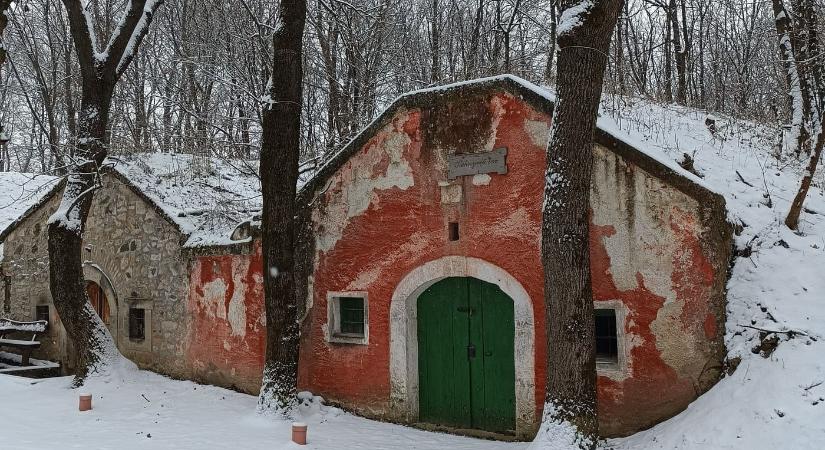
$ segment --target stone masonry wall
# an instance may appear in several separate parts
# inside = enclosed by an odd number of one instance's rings
[[[173,225],[118,178],[107,174],[104,178],[104,188],[96,193],[84,237],[84,271],[88,278],[101,285],[109,300],[110,316],[107,326],[117,340],[118,347],[123,354],[143,367],[174,376],[184,377],[188,374],[183,356],[189,321],[185,313],[188,278],[187,263],[181,255],[181,235]],[[59,193],[31,215],[8,236],[5,243],[4,270],[11,278],[11,318],[19,320],[34,320],[35,305],[50,304],[46,221],[59,202]],[[71,354],[53,305],[50,309],[52,328],[42,340],[43,346],[35,356],[61,361],[69,371],[74,363],[66,356]],[[146,335],[143,341],[129,340],[128,311],[130,306],[146,308]]]

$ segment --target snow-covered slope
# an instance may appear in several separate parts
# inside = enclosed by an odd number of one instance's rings
[[[732,448],[763,449],[825,449],[825,297],[825,199],[822,188],[824,177],[820,174],[809,194],[799,231],[794,234],[782,223],[798,187],[804,162],[791,158],[775,159],[780,133],[779,127],[734,120],[676,106],[663,106],[625,98],[607,98],[604,103],[600,126],[673,162],[682,160],[685,153],[692,156],[705,184],[726,197],[730,220],[743,228],[735,241],[740,257],[736,259],[728,286],[728,311],[726,341],[731,359],[741,361],[735,371],[691,405],[685,412],[651,429],[628,438],[608,442],[615,449],[710,449]],[[773,353],[758,350],[763,338],[768,348],[776,336],[780,343]],[[708,119],[715,122],[715,134],[706,123]]]

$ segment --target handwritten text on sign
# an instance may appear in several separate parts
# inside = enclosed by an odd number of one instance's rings
[[[454,154],[448,155],[448,178],[453,179],[462,176],[488,173],[507,174],[507,169],[506,160],[507,148],[500,148],[490,152],[476,153]]]

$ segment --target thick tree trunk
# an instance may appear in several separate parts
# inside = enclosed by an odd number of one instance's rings
[[[266,357],[261,390],[258,404],[259,410],[288,416],[296,401],[299,340],[298,313],[294,268],[295,200],[298,171],[302,93],[302,42],[306,13],[306,0],[282,0],[279,6],[281,25],[273,36],[274,52],[273,71],[269,89],[269,102],[264,109],[260,167],[263,200],[262,241],[267,338]]]
[[[77,363],[74,386],[82,385],[89,373],[106,370],[118,353],[114,341],[106,328],[89,304],[82,267],[82,235],[91,205],[93,193],[99,186],[99,170],[107,155],[107,127],[115,84],[130,63],[138,46],[147,32],[154,13],[163,0],[134,0],[120,22],[118,34],[111,39],[105,51],[98,53],[93,33],[83,11],[83,4],[77,0],[64,0],[82,75],[82,93],[80,113],[77,125],[77,144],[59,207],[48,220],[48,244],[50,268],[50,289],[54,306],[76,352]],[[98,54],[106,54],[106,58],[99,58]]]
[[[610,41],[622,4],[622,0],[595,0],[591,8],[579,14],[581,21],[578,27],[560,23],[557,77],[557,100],[553,115],[550,141],[547,152],[547,170],[542,231],[542,257],[544,266],[548,353],[548,372],[545,423],[568,423],[576,428],[579,447],[588,448],[595,446],[598,430],[596,395],[594,316],[590,268],[589,239],[590,186],[593,162],[592,145]],[[562,1],[562,10],[577,4],[576,0]]]
[[[79,123],[78,147],[75,152],[81,162],[73,167],[68,177],[60,205],[48,222],[48,245],[50,265],[50,289],[53,303],[76,353],[76,369],[74,386],[82,385],[89,373],[101,370],[110,362],[115,350],[114,342],[103,323],[91,307],[87,296],[82,266],[82,235],[89,212],[94,192],[99,186],[98,170],[106,156],[104,137],[108,119],[112,90],[104,86],[85,84]]]

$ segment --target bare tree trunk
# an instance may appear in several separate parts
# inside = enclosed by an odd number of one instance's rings
[[[93,33],[79,0],[64,0],[81,69],[82,81],[81,109],[77,126],[77,146],[59,207],[48,220],[48,244],[50,267],[50,289],[54,306],[77,354],[77,367],[73,385],[81,386],[90,372],[105,371],[118,352],[111,335],[89,304],[82,267],[82,235],[91,205],[93,192],[100,187],[99,170],[107,155],[106,135],[114,86],[133,58],[136,50],[148,30],[152,17],[163,0],[133,0],[120,25],[119,34],[112,39],[103,53],[108,56],[100,59]]]
[[[6,51],[5,47],[3,43],[3,33],[7,25],[8,19],[6,15],[6,10],[8,10],[11,4],[12,0],[0,0],[0,70],[2,69],[2,65],[5,63],[6,57]],[[0,76],[2,73],[0,71]]]
[[[439,0],[432,0],[432,12],[431,35],[431,83],[437,83],[442,79],[441,71],[440,53],[444,50],[440,48],[440,11]]]
[[[664,46],[664,73],[663,77],[664,95],[664,102],[673,103],[672,80],[672,22],[670,19],[669,7],[663,5],[666,12]]]
[[[590,268],[589,238],[590,183],[593,163],[592,144],[611,38],[623,0],[597,0],[578,14],[579,25],[560,23],[557,81],[557,98],[552,121],[551,135],[547,153],[547,169],[542,231],[542,258],[544,267],[548,354],[548,376],[544,423],[568,424],[575,427],[580,448],[595,448],[598,431],[596,389],[594,314]],[[578,0],[561,1],[562,10],[577,6]]]
[[[810,152],[810,158],[802,179],[800,187],[791,205],[785,224],[791,229],[797,230],[804,202],[816,171],[825,143],[825,92],[825,63],[821,54],[818,36],[818,16],[813,0],[793,0],[793,5],[796,18],[793,23],[794,29],[789,31],[795,36],[798,43],[791,46],[790,57],[785,65],[789,80],[793,81],[794,73],[792,69],[796,68],[796,77],[801,88],[794,93],[794,86],[791,85],[792,97],[801,96],[801,103],[797,98],[794,102],[794,127],[799,116],[797,107],[802,103],[802,124],[809,132],[814,147]],[[773,0],[777,31],[780,37],[780,51],[786,51],[788,45],[783,45],[783,36],[787,41],[788,29],[787,12],[780,14],[784,9],[777,5],[782,0]],[[803,150],[803,145],[808,144],[799,136],[797,155]],[[793,44],[795,39],[789,41]]]
[[[556,4],[557,0],[551,0],[549,5],[550,11],[550,41],[548,47],[548,53],[547,62],[544,75],[545,82],[549,83],[553,81],[553,71],[555,59],[557,31],[556,33],[557,23],[557,9]]]
[[[298,352],[299,348],[298,309],[295,286],[294,233],[295,198],[299,164],[300,124],[302,101],[302,41],[306,16],[306,0],[282,0],[279,6],[281,25],[273,35],[274,58],[272,75],[269,86],[269,98],[263,114],[263,130],[260,166],[263,199],[262,242],[267,339],[266,358],[258,405],[259,411],[270,411],[282,415],[289,414],[296,401]]]
[[[819,162],[825,142],[825,133],[820,131],[817,135],[817,139],[808,164],[804,173],[799,190],[795,196],[784,223],[791,229],[795,230],[798,228],[800,216],[803,208],[804,203]],[[825,122],[819,126],[825,128]]]
[[[6,60],[6,50],[3,38],[4,31],[7,25],[8,19],[6,15],[6,10],[8,10],[11,4],[12,0],[0,0],[0,80],[2,80],[2,68]],[[2,122],[0,122],[0,136],[2,140],[0,142],[0,149],[7,153],[6,141],[8,138]],[[7,169],[3,163],[5,159],[0,159],[0,171]]]
[[[678,104],[685,105],[687,100],[687,84],[686,80],[687,64],[687,52],[686,47],[680,34],[680,27],[678,17],[678,12],[676,0],[670,0],[668,11],[668,17],[671,22],[671,26],[673,41],[673,46],[675,54],[675,63],[677,74],[677,82],[676,101]]]

